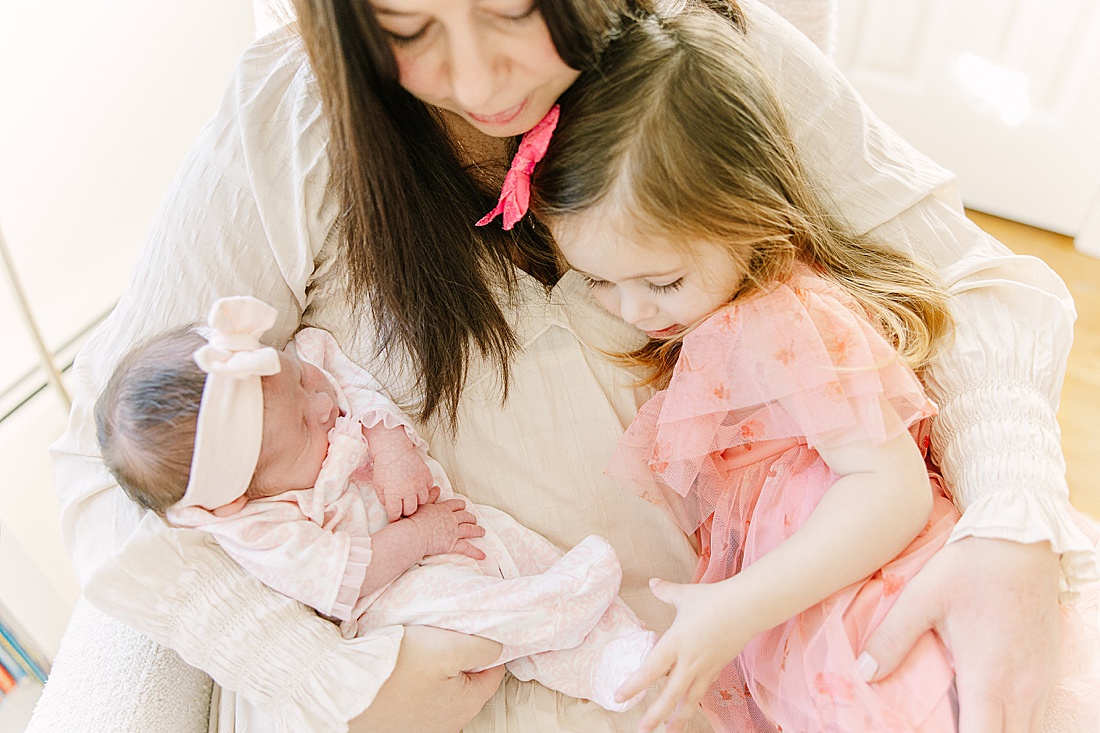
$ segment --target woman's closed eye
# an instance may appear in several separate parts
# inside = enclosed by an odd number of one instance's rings
[[[384,32],[391,42],[398,46],[409,46],[424,38],[427,34],[433,23],[429,22],[420,27],[419,29],[411,33],[402,34],[384,28]]]

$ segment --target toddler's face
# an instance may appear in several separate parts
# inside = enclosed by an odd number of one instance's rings
[[[743,275],[728,251],[720,244],[705,241],[674,244],[666,241],[637,241],[639,235],[629,232],[629,227],[618,225],[621,218],[599,206],[554,223],[551,228],[559,247],[571,266],[586,278],[598,303],[607,310],[656,339],[670,338],[709,315],[730,301]]]
[[[258,467],[248,494],[250,498],[276,495],[287,491],[310,488],[314,485],[328,450],[328,434],[340,414],[335,391],[321,370],[298,357],[289,344],[280,354],[281,370],[278,374],[263,378],[264,414],[263,437]]]

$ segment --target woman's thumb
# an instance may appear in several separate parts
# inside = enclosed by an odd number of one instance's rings
[[[921,635],[933,627],[934,616],[926,598],[920,595],[903,592],[878,627],[865,642],[862,652],[857,659],[858,669],[864,680],[877,682],[892,673],[909,653]]]

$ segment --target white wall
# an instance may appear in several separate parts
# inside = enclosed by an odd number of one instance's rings
[[[237,56],[254,36],[252,0],[104,0],[58,0],[54,2],[0,2],[0,224],[47,341],[55,348],[112,305],[122,291],[148,224],[173,173],[204,121],[211,115]],[[0,321],[14,357],[0,360],[0,389],[35,363],[31,344],[20,329],[10,294],[0,280]]]

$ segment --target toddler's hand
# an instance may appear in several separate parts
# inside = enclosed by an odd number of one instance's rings
[[[476,517],[468,511],[464,500],[455,498],[440,502],[435,501],[439,495],[439,488],[433,488],[430,493],[430,502],[422,505],[409,517],[405,520],[414,523],[425,543],[424,556],[451,553],[462,554],[476,560],[484,560],[486,554],[468,541],[472,538],[484,536],[486,530],[476,524]]]
[[[728,665],[755,634],[747,625],[740,623],[742,615],[729,601],[727,594],[716,592],[716,584],[678,584],[655,579],[650,582],[654,596],[677,607],[676,620],[646,658],[639,670],[620,687],[615,696],[619,702],[628,700],[664,676],[668,676],[659,695],[646,711],[637,728],[639,732],[652,733],[660,723],[667,720],[666,733],[680,732],[694,715],[697,706],[723,669]]]
[[[435,482],[433,475],[420,454],[401,428],[388,430],[384,440],[379,438],[377,431],[372,431],[368,440],[373,457],[373,481],[376,494],[386,510],[390,522],[397,521],[402,515],[411,516],[419,506],[429,502],[428,495]]]

